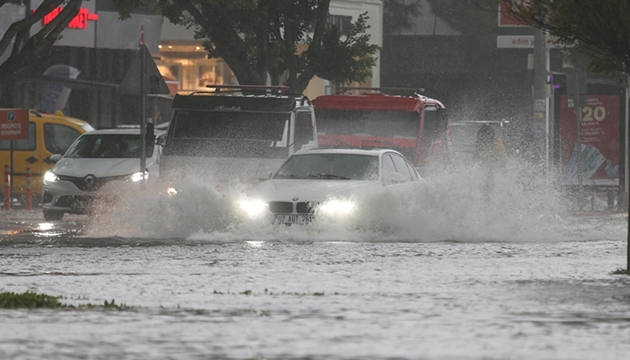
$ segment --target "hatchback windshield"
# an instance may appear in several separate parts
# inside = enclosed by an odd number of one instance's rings
[[[65,157],[70,158],[140,158],[142,146],[140,136],[131,134],[94,134],[92,135],[84,135],[78,139],[68,150]],[[154,145],[150,140],[146,145],[145,157],[151,157],[153,153]]]
[[[343,154],[327,154],[313,154],[295,155],[288,159],[280,168],[273,178],[276,179],[314,179],[337,180],[378,180],[378,157],[371,155]]]

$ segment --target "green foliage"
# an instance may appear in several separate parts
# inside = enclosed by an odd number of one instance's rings
[[[17,309],[26,308],[30,309],[41,308],[58,308],[63,306],[59,301],[60,297],[55,297],[43,294],[39,294],[29,291],[20,294],[11,292],[6,292],[0,293],[0,309]]]
[[[312,59],[319,62],[317,69],[316,75],[320,77],[334,82],[340,84],[365,81],[371,74],[371,69],[376,63],[376,58],[372,56],[379,50],[378,46],[369,43],[370,36],[364,33],[368,27],[366,23],[367,18],[367,14],[363,13],[352,26],[349,36],[343,41],[338,41],[342,36],[338,27],[334,27],[324,35],[323,44],[323,53],[319,59]]]
[[[387,35],[397,34],[402,30],[411,28],[413,19],[420,14],[421,5],[420,0],[414,0],[410,1],[406,0],[384,0],[383,5],[383,33]]]
[[[0,293],[0,309],[26,309],[47,308],[51,309],[62,308],[75,308],[75,306],[62,303],[59,300],[63,297],[57,296],[51,296],[43,294],[38,294],[33,292],[27,291],[28,292],[20,293],[6,292]],[[97,305],[89,303],[78,305],[78,308],[82,308],[93,309],[97,308],[108,309],[116,309],[121,310],[130,309],[132,308],[124,304],[119,305],[115,304],[115,299],[110,302],[106,300],[103,305]]]
[[[630,270],[621,268],[618,268],[618,269],[612,272],[611,274],[614,275],[630,275]]]
[[[151,6],[172,22],[194,30],[196,38],[202,41],[210,57],[222,57],[241,84],[256,85],[265,84],[269,75],[273,84],[283,84],[289,86],[292,93],[301,93],[316,74],[332,81],[344,83],[364,80],[371,75],[371,68],[376,62],[375,56],[378,46],[369,44],[370,37],[364,32],[368,28],[364,16],[357,19],[348,38],[343,37],[337,26],[327,28],[326,24],[330,0],[113,0],[120,12],[121,18],[128,18],[130,10],[138,6]],[[297,44],[305,44],[308,49],[301,52]]]
[[[588,70],[611,74],[615,72],[623,72],[630,73],[630,3],[626,0],[588,1],[576,0],[541,0],[521,2],[513,2],[506,0],[497,1],[511,3],[509,10],[511,14],[522,22],[546,31],[558,39],[561,44],[572,46],[574,51],[586,53],[591,59]]]

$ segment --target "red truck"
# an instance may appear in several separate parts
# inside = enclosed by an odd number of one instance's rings
[[[377,88],[345,88],[345,90],[369,90],[357,95],[346,94],[322,95],[313,100],[317,125],[319,147],[336,148],[391,148],[403,153],[418,168],[435,163],[450,164],[453,159],[453,152],[448,121],[445,115],[445,106],[439,101],[416,93],[407,96],[386,94],[385,90]]]

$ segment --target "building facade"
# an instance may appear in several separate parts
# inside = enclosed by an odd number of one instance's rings
[[[236,84],[237,81],[232,71],[222,59],[208,59],[200,40],[195,40],[193,30],[174,25],[165,19],[162,27],[159,48],[160,59],[157,63],[160,71],[167,83],[175,85],[179,91],[186,92],[207,90],[206,85]],[[372,43],[382,46],[382,27],[383,5],[381,0],[331,0],[329,21],[340,26],[343,31],[363,13],[367,13],[369,18],[367,22],[370,27],[367,31],[371,38]],[[306,96],[313,98],[331,92],[331,84],[326,80],[314,77],[305,91]],[[380,52],[376,54],[378,59],[376,65],[372,70],[372,77],[364,86],[380,87]]]

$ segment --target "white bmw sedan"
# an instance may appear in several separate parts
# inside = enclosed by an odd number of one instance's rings
[[[248,219],[265,218],[277,225],[306,224],[322,220],[340,222],[357,219],[357,215],[366,209],[361,209],[361,199],[377,192],[381,194],[403,191],[417,185],[422,179],[411,163],[397,151],[385,149],[364,150],[360,149],[313,149],[300,151],[288,158],[276,173],[269,179],[248,192],[247,198],[239,203],[240,210]]]
[[[153,140],[147,139],[145,154],[146,158],[146,168],[144,172],[140,171],[141,144],[140,129],[110,129],[91,131],[78,137],[63,156],[55,155],[57,162],[44,176],[42,199],[43,214],[46,220],[61,220],[65,213],[78,214],[90,213],[96,203],[110,203],[118,199],[126,191],[138,189],[141,183],[157,178],[158,174],[161,149],[157,139],[165,133],[161,131],[155,131]]]

